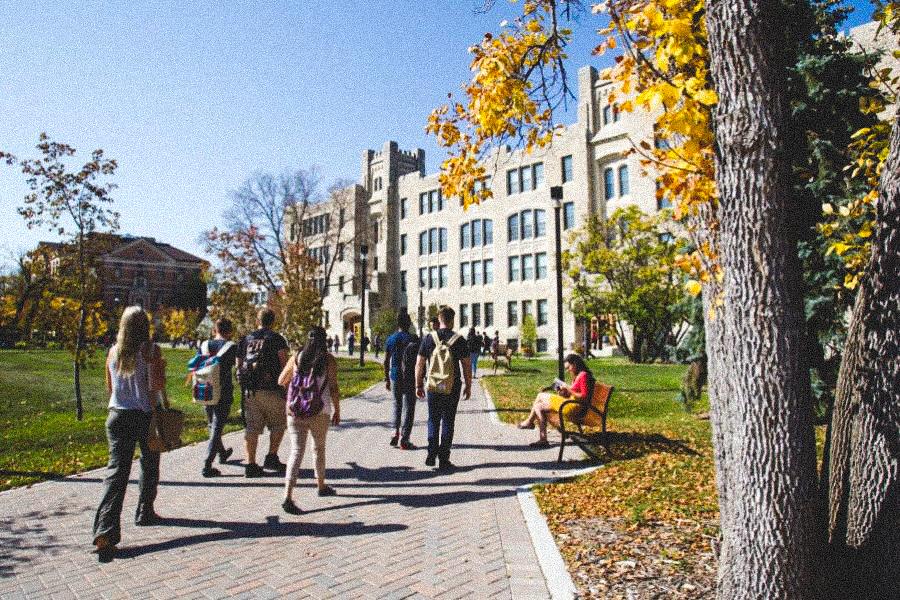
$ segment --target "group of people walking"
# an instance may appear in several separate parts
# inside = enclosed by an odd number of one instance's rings
[[[283,510],[290,514],[301,514],[292,497],[308,437],[312,436],[318,494],[331,497],[337,493],[325,480],[326,440],[329,427],[341,424],[341,411],[337,361],[329,349],[329,338],[322,327],[313,327],[303,347],[290,354],[288,342],[273,329],[276,314],[268,308],[258,313],[258,328],[234,345],[232,324],[227,318],[216,321],[213,338],[202,343],[198,353],[219,358],[221,394],[218,403],[205,407],[210,434],[201,476],[214,477],[222,475],[213,462],[226,463],[234,451],[223,444],[222,433],[232,407],[234,393],[233,370],[242,388],[242,412],[245,423],[245,477],[261,477],[267,470],[284,474]],[[121,514],[135,447],[141,447],[141,472],[135,525],[153,525],[160,520],[153,507],[159,480],[160,454],[149,447],[151,418],[157,406],[168,408],[165,386],[165,362],[158,346],[151,341],[148,314],[137,306],[124,309],[115,343],[108,352],[105,372],[110,401],[106,429],[109,446],[109,471],[94,522],[93,541],[101,561],[111,560],[121,536]],[[453,330],[455,313],[451,307],[441,307],[429,333],[421,339],[413,333],[409,315],[402,309],[397,314],[398,329],[385,342],[384,383],[393,396],[393,434],[388,443],[407,451],[417,448],[411,439],[417,400],[424,399],[428,408],[426,465],[448,473],[455,468],[450,459],[459,400],[470,398],[477,357],[485,343],[472,329],[465,338]],[[545,412],[552,408],[553,400],[540,396],[530,417],[521,427],[539,425],[542,439],[546,443]],[[269,429],[269,447],[261,465],[256,463],[259,435]],[[285,431],[289,434],[291,448],[287,465],[279,460],[278,452]],[[580,395],[585,383],[577,378],[574,385],[560,393]]]

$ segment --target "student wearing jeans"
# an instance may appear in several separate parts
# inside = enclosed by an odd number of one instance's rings
[[[219,402],[211,406],[205,406],[205,410],[210,434],[204,466],[202,473],[203,477],[217,477],[221,475],[220,471],[212,466],[217,455],[223,465],[233,453],[233,448],[225,448],[221,438],[233,401],[233,389],[232,370],[235,365],[237,356],[237,346],[233,344],[223,354],[219,360],[221,393]],[[230,342],[233,332],[231,321],[223,318],[216,321],[214,328],[214,338],[205,342],[200,346],[199,353],[209,356],[215,356]]]
[[[300,510],[291,498],[305,450],[308,433],[312,436],[316,456],[315,461],[315,471],[319,496],[334,496],[337,492],[325,483],[325,466],[326,436],[330,424],[337,426],[340,422],[340,394],[337,379],[337,364],[335,358],[327,352],[325,330],[320,327],[312,327],[308,340],[301,352],[292,357],[288,361],[279,378],[279,384],[288,387],[295,373],[312,373],[315,386],[322,390],[323,407],[319,413],[309,418],[295,417],[286,409],[287,428],[291,443],[291,451],[286,470],[285,491],[282,507],[288,514],[301,514]]]
[[[104,492],[96,513],[93,528],[93,541],[101,562],[112,561],[116,546],[121,539],[121,513],[131,470],[135,447],[139,445],[141,452],[140,464],[139,497],[135,518],[136,525],[150,525],[159,521],[153,507],[159,480],[160,453],[149,450],[148,441],[151,418],[158,393],[162,392],[163,402],[167,404],[164,393],[164,364],[159,347],[150,341],[148,316],[139,306],[125,308],[120,321],[116,343],[109,351],[106,364],[106,385],[110,398],[106,430],[109,446],[108,474],[104,481]]]

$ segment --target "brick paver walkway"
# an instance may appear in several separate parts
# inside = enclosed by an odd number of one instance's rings
[[[235,448],[234,463],[222,467],[223,478],[201,479],[203,444],[164,454],[157,509],[166,521],[160,526],[138,528],[131,524],[137,493],[135,464],[123,514],[123,537],[116,560],[102,565],[90,551],[91,527],[105,469],[0,494],[0,598],[162,598],[288,597],[297,598],[543,598],[549,595],[514,491],[517,486],[560,474],[554,449],[535,451],[524,446],[535,434],[496,424],[491,419],[478,384],[472,400],[460,403],[453,460],[461,469],[446,476],[424,466],[425,450],[403,451],[389,447],[391,399],[381,385],[343,403],[344,424],[328,433],[328,480],[339,492],[336,498],[318,498],[312,481],[310,447],[294,499],[306,514],[291,517],[280,509],[283,480],[277,476],[245,480],[239,459],[243,456],[241,433],[226,436],[226,445]],[[413,441],[424,445],[426,405],[419,402]],[[287,440],[280,451],[283,461],[288,457]]]

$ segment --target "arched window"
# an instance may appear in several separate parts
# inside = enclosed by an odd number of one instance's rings
[[[618,169],[619,191],[619,196],[627,196],[630,192],[628,172],[628,164],[623,164]]]

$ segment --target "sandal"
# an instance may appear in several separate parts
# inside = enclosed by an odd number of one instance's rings
[[[544,448],[549,448],[551,445],[548,440],[544,439],[545,440],[538,440],[529,444],[530,447],[539,449]]]
[[[525,422],[520,422],[517,426],[518,429],[525,430],[533,430],[536,426],[532,423],[529,424]]]

